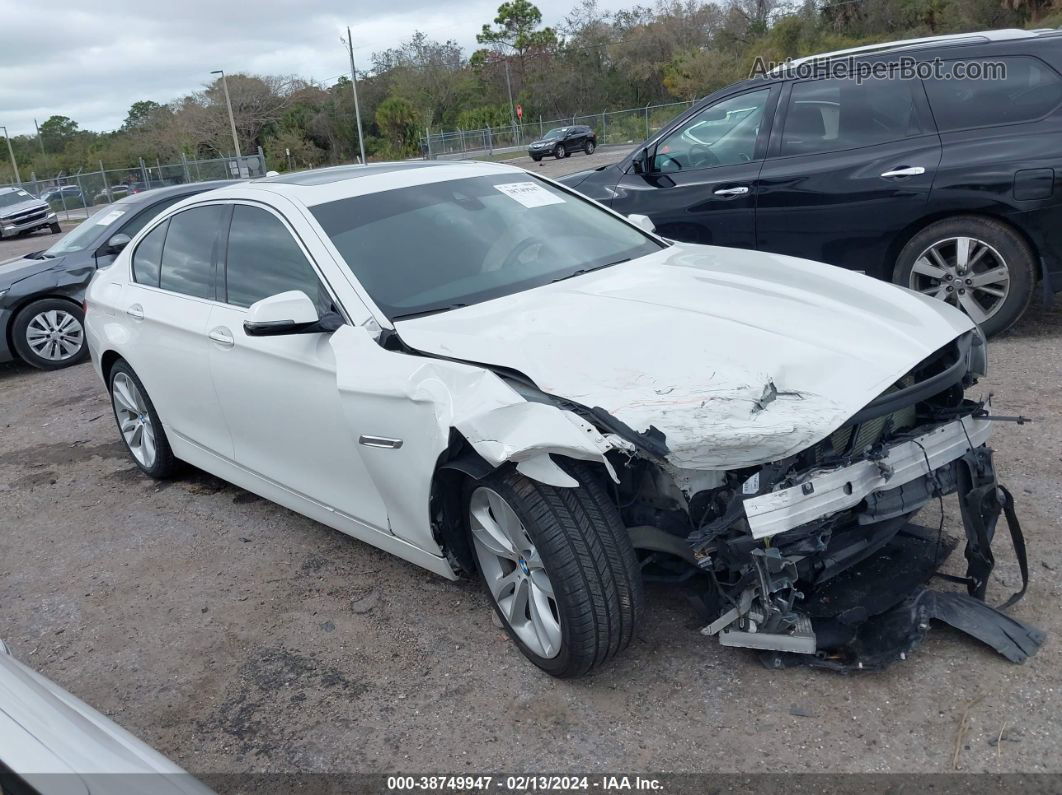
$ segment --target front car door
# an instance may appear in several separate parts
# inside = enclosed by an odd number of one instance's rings
[[[619,180],[610,206],[623,214],[642,214],[651,217],[658,233],[665,237],[686,242],[751,248],[755,246],[755,198],[753,188],[765,155],[771,116],[780,88],[765,86],[720,99],[687,118],[652,145],[638,170],[633,165]]]
[[[931,186],[941,159],[941,143],[931,118],[921,81],[895,78],[833,78],[790,83],[786,88],[771,145],[756,186],[756,241],[758,249],[821,261],[891,279],[893,262],[889,247],[906,228],[924,216]]]
[[[233,204],[226,244],[223,248],[219,299],[209,319],[209,360],[218,399],[232,436],[236,463],[250,472],[340,514],[382,532],[388,532],[387,511],[360,456],[358,441],[344,416],[337,385],[336,360],[327,332],[259,337],[246,335],[243,324],[249,306],[262,298],[297,289],[314,299],[319,315],[335,310],[336,300],[315,269],[301,241],[275,211],[254,204]]]

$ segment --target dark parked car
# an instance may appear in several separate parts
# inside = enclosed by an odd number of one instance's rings
[[[596,135],[590,127],[583,125],[570,126],[552,129],[539,139],[532,142],[528,148],[528,153],[533,160],[537,162],[547,155],[560,159],[570,156],[572,152],[583,151],[588,155],[593,153],[596,147]]]
[[[233,181],[214,181],[158,189],[128,196],[97,212],[48,249],[0,264],[0,363],[17,357],[40,369],[58,369],[84,360],[88,355],[84,340],[82,303],[86,286],[97,269],[107,266],[136,233],[161,211],[189,196],[227,185]]]
[[[61,229],[56,216],[47,202],[35,197],[22,188],[7,187],[0,189],[0,239],[22,235],[47,227],[54,233],[60,233]]]
[[[84,197],[81,188],[77,185],[71,185],[54,186],[46,189],[41,192],[40,197],[43,201],[53,204],[65,207],[80,207],[84,206]]]
[[[563,182],[622,213],[648,216],[662,236],[689,242],[758,249],[830,263],[889,280],[960,307],[990,335],[1008,327],[1020,317],[1039,288],[1045,298],[1062,287],[1062,31],[1010,30],[900,42],[823,55],[792,64],[788,70],[738,83],[713,93],[615,165],[566,177]],[[839,64],[933,67],[934,74],[880,76],[859,80],[823,73]],[[972,78],[977,68],[985,79]]]

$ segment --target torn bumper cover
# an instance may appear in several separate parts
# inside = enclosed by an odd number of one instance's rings
[[[943,621],[991,646],[1012,662],[1021,662],[1037,652],[1045,633],[1001,612],[1023,597],[1029,579],[1026,550],[1010,493],[997,483],[990,449],[985,446],[991,421],[969,415],[894,443],[855,463],[811,470],[786,480],[783,488],[742,498],[753,547],[745,549],[754,564],[738,580],[717,586],[723,600],[718,617],[701,631],[726,645],[760,650],[767,666],[811,665],[840,671],[879,670],[905,657],[923,641],[932,619]],[[911,515],[926,503],[957,491],[966,535],[966,577],[945,576],[937,571],[958,543],[938,529],[929,529],[909,522]],[[983,602],[994,561],[991,548],[999,517],[1005,517],[1022,577],[1022,588],[997,609]],[[716,558],[735,557],[738,545],[702,538],[698,550],[701,568],[714,572]],[[926,584],[935,576],[967,585],[967,594],[932,590]]]

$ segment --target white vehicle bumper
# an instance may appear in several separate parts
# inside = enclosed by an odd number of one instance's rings
[[[971,448],[983,445],[989,437],[991,421],[966,417],[941,426],[917,438],[890,446],[884,458],[875,461],[865,460],[846,466],[822,470],[797,485],[745,500],[744,507],[752,534],[757,539],[767,538],[858,505],[866,496],[879,489],[891,489],[920,478],[961,457]]]

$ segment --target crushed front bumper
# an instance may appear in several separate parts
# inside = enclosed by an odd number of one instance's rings
[[[990,420],[965,417],[939,427],[920,436],[894,444],[884,449],[880,457],[830,469],[814,471],[796,485],[744,500],[744,508],[753,537],[757,539],[767,538],[856,506],[874,492],[893,489],[926,476],[963,456],[970,450],[986,443],[990,435]]]

